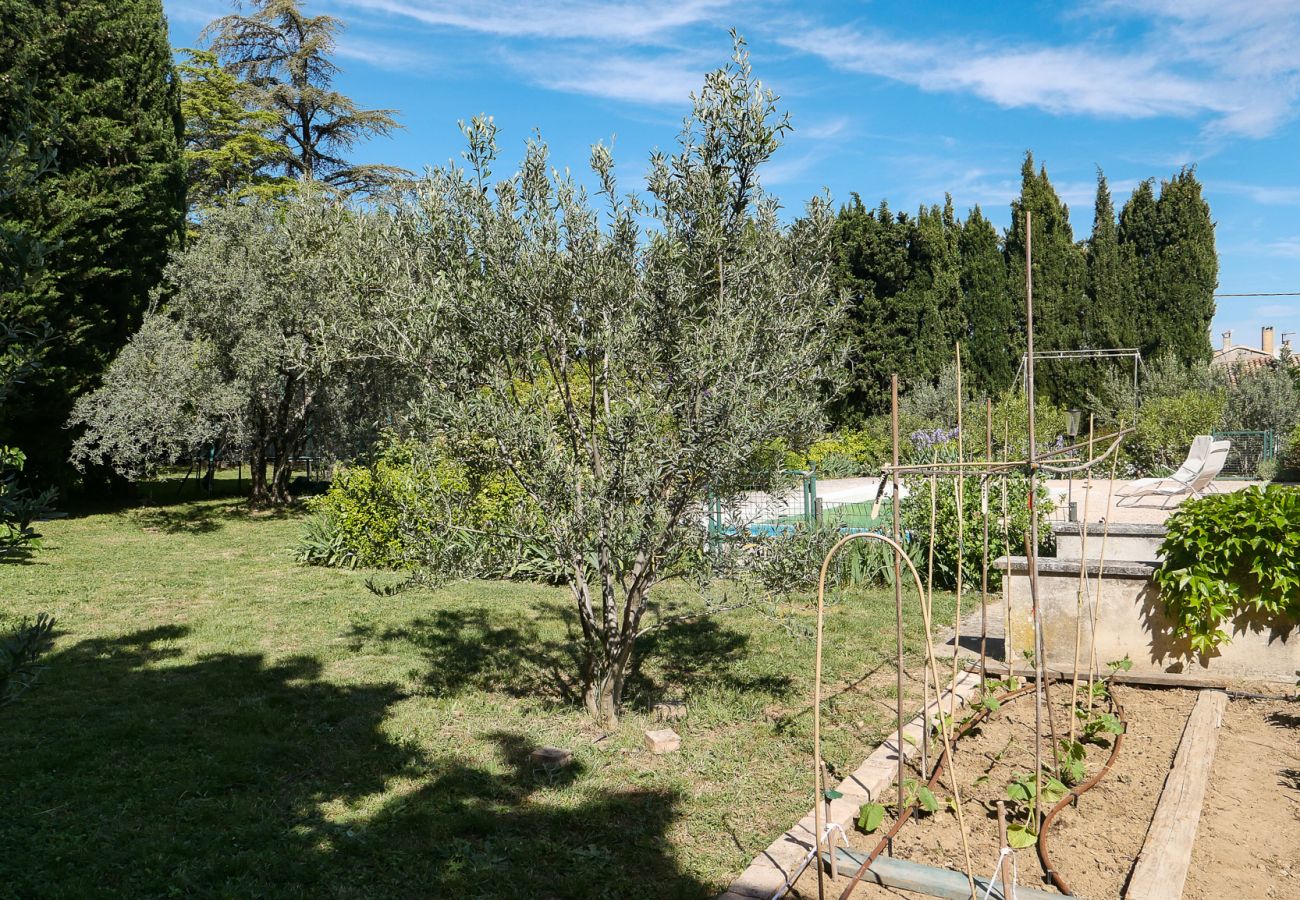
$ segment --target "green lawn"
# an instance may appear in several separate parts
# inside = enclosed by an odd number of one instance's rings
[[[47,524],[45,548],[24,563],[0,566],[4,610],[11,617],[47,611],[57,616],[59,638],[38,687],[0,712],[2,896],[705,897],[721,888],[809,805],[811,615],[801,606],[778,618],[748,610],[678,624],[648,637],[621,728],[606,736],[577,709],[571,697],[573,617],[566,588],[477,581],[380,597],[365,587],[369,573],[300,568],[288,555],[301,523],[296,516],[252,516],[234,499],[76,516]],[[846,597],[829,616],[827,757],[840,771],[853,767],[892,726],[893,592],[876,591]],[[688,701],[681,752],[654,757],[641,749],[650,704],[663,698]],[[527,754],[543,743],[571,748],[577,764],[560,774],[531,770]]]

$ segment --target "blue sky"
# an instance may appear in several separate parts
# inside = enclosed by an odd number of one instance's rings
[[[1182,164],[1196,164],[1216,221],[1222,292],[1300,291],[1300,0],[1146,0],[1063,3],[783,3],[764,0],[690,0],[599,3],[594,0],[306,0],[307,11],[335,14],[348,26],[340,41],[338,88],[368,106],[397,108],[406,130],[358,149],[357,158],[418,169],[447,162],[462,149],[456,122],[484,111],[496,117],[506,160],[516,160],[525,137],[540,130],[557,164],[581,169],[593,142],[612,140],[625,187],[632,187],[652,147],[671,147],[691,92],[730,52],[729,27],[746,36],[756,72],[781,95],[796,128],[763,179],[792,211],[824,188],[839,203],[857,191],[869,204],[885,197],[896,210],[941,201],[946,190],[963,213],[977,202],[997,225],[1006,226],[1024,151],[1031,148],[1070,207],[1077,238],[1090,231],[1096,167],[1104,169],[1119,205],[1140,179],[1170,177]],[[1261,324],[1300,333],[1300,298],[1220,299],[1213,337],[1231,327],[1238,341],[1257,342]],[[204,23],[231,9],[223,0],[165,0],[175,46],[193,45]]]

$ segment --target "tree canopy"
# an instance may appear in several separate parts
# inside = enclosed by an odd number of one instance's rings
[[[833,408],[838,421],[847,422],[886,411],[888,376],[897,372],[906,390],[938,379],[958,340],[964,344],[968,383],[993,396],[1008,387],[1017,375],[1025,349],[1025,215],[1032,212],[1036,350],[1138,349],[1147,361],[1169,352],[1184,366],[1210,358],[1209,330],[1217,274],[1213,225],[1193,171],[1187,168],[1163,183],[1158,197],[1151,181],[1140,183],[1117,216],[1105,177],[1099,170],[1091,237],[1076,241],[1069,214],[1044,169],[1027,153],[1021,171],[1021,194],[1011,203],[1010,228],[1001,236],[977,206],[962,223],[952,212],[950,200],[942,207],[922,206],[915,216],[893,212],[885,202],[868,210],[857,196],[839,210],[834,231],[835,283],[849,297],[849,392]],[[1115,362],[1040,361],[1036,374],[1040,394],[1060,404],[1079,405]]]
[[[205,28],[202,38],[211,40],[209,48],[227,72],[241,80],[250,96],[248,101],[255,110],[266,111],[273,117],[272,138],[285,151],[275,157],[271,170],[305,181],[319,181],[349,193],[378,191],[411,177],[411,173],[395,166],[354,163],[345,156],[360,142],[372,136],[386,136],[399,127],[394,109],[364,109],[332,86],[339,68],[331,57],[343,23],[330,15],[308,16],[298,0],[252,0],[250,14],[235,13],[216,19]]]
[[[212,208],[227,200],[252,197],[271,198],[284,195],[294,182],[285,176],[272,174],[275,168],[284,164],[289,154],[287,148],[270,137],[269,132],[280,120],[271,110],[257,107],[258,95],[251,87],[220,65],[215,54],[208,50],[184,50],[188,59],[177,66],[181,82],[181,108],[185,124],[184,154],[187,176],[187,201],[192,214]]]
[[[579,614],[584,700],[589,712],[606,722],[618,718],[624,681],[654,587],[668,572],[699,556],[702,500],[711,492],[722,497],[772,484],[776,469],[760,462],[772,445],[805,443],[817,432],[839,310],[830,289],[829,241],[833,218],[824,201],[815,200],[792,228],[781,224],[778,203],[761,189],[760,173],[787,129],[771,95],[753,75],[741,43],[732,64],[707,76],[673,152],[652,155],[645,197],[621,195],[609,150],[598,144],[590,156],[601,205],[594,208],[570,176],[550,167],[545,144],[531,141],[519,173],[493,183],[496,128],[482,117],[467,125],[467,168],[437,169],[421,187],[407,238],[411,295],[397,307],[427,311],[393,343],[393,353],[425,382],[422,432],[481,449],[497,468],[512,472],[541,512],[554,557],[564,561]]]
[[[24,144],[29,150],[50,155],[39,174],[0,194],[0,229],[44,246],[41,276],[5,286],[0,294],[0,321],[30,332],[52,327],[56,338],[47,349],[43,367],[14,398],[0,428],[0,442],[20,443],[27,452],[33,473],[48,481],[61,477],[73,436],[62,427],[75,397],[94,384],[100,372],[139,324],[150,294],[183,227],[184,189],[179,98],[161,0],[90,0],[59,4],[19,0],[0,0],[0,110],[30,110]]]
[[[354,260],[363,250],[360,213],[312,191],[282,202],[232,204],[209,213],[199,234],[166,270],[167,304],[150,312],[141,328],[105,373],[103,387],[78,400],[71,423],[85,428],[73,451],[77,465],[108,464],[125,476],[138,476],[203,450],[249,460],[253,504],[289,502],[291,461],[310,448],[316,456],[352,455],[367,444],[402,401],[400,385],[367,348],[375,345],[365,297],[392,274]],[[367,252],[382,267],[385,254]]]

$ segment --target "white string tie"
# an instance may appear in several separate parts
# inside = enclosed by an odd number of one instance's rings
[[[1010,900],[1016,900],[1016,883],[1018,879],[1018,868],[1012,848],[1004,846],[1000,850],[999,856],[992,875],[989,880],[988,885],[981,900],[989,900],[994,887],[1002,873],[1002,864],[1006,857],[1011,856],[1013,879],[1010,888]],[[1007,898],[1007,886],[1004,881],[1001,896]]]

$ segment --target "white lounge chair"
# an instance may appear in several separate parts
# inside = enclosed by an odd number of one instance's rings
[[[1167,504],[1168,499],[1186,494],[1198,498],[1211,491],[1213,480],[1223,469],[1231,444],[1228,440],[1214,441],[1210,435],[1198,435],[1194,440],[1187,458],[1177,471],[1168,477],[1140,479],[1120,488],[1118,506],[1135,505],[1142,497],[1157,496],[1162,498],[1162,506]]]

